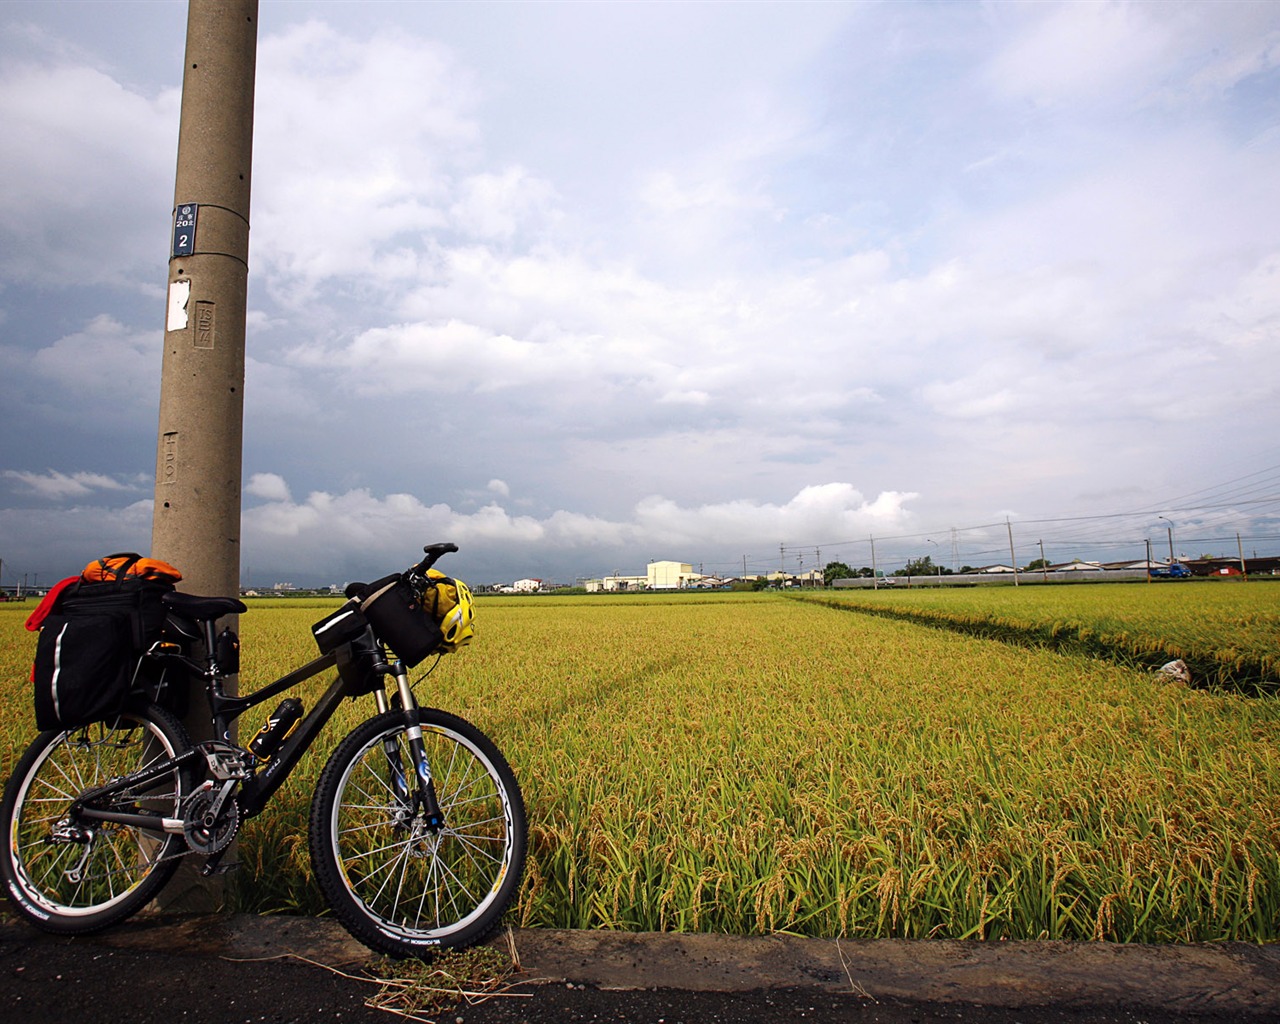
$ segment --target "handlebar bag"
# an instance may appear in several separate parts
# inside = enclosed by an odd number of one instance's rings
[[[431,654],[439,650],[444,638],[438,623],[431,618],[418,592],[397,573],[367,585],[357,599],[364,615],[377,634],[407,667],[413,668]]]
[[[313,635],[321,654],[327,654],[343,644],[352,641],[361,635],[369,624],[360,611],[359,602],[349,599],[339,609],[312,625]]]

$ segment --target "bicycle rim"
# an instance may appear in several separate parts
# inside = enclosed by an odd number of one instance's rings
[[[494,927],[512,897],[523,857],[523,808],[511,769],[472,737],[446,724],[424,720],[421,731],[446,826],[433,833],[405,799],[402,771],[411,771],[412,759],[403,723],[389,725],[360,746],[339,777],[329,836],[343,880],[358,909],[383,936],[412,945],[454,945],[476,941]]]
[[[79,793],[177,754],[177,740],[147,716],[127,712],[108,723],[96,723],[74,731],[54,734],[18,780],[9,823],[8,868],[15,894],[36,917],[43,913],[63,921],[131,913],[142,900],[140,891],[160,872],[167,876],[173,864],[162,863],[176,839],[161,833],[113,823],[93,823],[89,839],[78,841],[55,841],[55,828],[66,821],[69,807]],[[150,783],[144,790],[124,795],[120,803],[169,816],[178,815],[180,774],[178,769]]]

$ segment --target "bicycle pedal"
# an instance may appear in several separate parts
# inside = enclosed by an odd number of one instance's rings
[[[214,864],[206,863],[201,869],[200,873],[202,877],[210,877],[216,875],[224,875],[233,870],[237,869],[242,865],[239,861],[226,864]]]

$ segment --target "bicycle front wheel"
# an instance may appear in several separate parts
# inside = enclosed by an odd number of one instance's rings
[[[82,792],[173,757],[191,746],[181,722],[161,708],[151,705],[76,730],[41,733],[19,760],[0,804],[0,828],[6,841],[0,871],[11,905],[37,928],[59,934],[85,934],[118,923],[146,905],[172,876],[178,857],[186,848],[183,837],[164,833],[158,823],[154,830],[114,823],[73,819],[72,804]],[[122,811],[177,817],[186,773],[176,766],[137,790],[121,791],[112,801]]]
[[[465,947],[490,937],[519,890],[526,849],[526,821],[522,797],[512,770],[492,742],[470,723],[439,710],[418,709],[417,717],[443,823],[433,822],[421,803],[404,713],[394,710],[360,724],[335,750],[322,773],[312,804],[309,837],[314,874],[332,910],[352,935],[373,949],[397,957],[422,957],[435,949]]]

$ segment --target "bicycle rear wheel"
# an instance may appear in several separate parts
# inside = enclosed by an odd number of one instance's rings
[[[59,934],[83,934],[119,923],[150,902],[172,875],[186,847],[182,837],[115,823],[71,820],[70,807],[80,793],[187,750],[191,744],[180,722],[162,708],[150,705],[71,731],[41,733],[19,760],[0,804],[0,827],[6,843],[0,870],[12,906],[37,928]],[[177,817],[186,773],[176,767],[138,790],[121,794],[115,799],[121,809]]]
[[[419,708],[417,715],[444,824],[433,829],[415,798],[414,770],[404,713],[394,710],[360,724],[333,752],[321,776],[312,804],[309,837],[314,874],[331,908],[351,934],[375,950],[397,957],[421,957],[438,948],[467,947],[490,937],[519,890],[526,850],[525,810],[515,775],[492,742],[467,721],[437,710]]]

